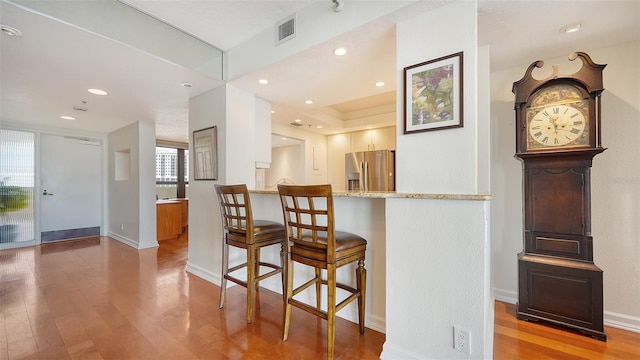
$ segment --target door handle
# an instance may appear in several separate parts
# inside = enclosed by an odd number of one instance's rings
[[[43,195],[49,195],[53,196],[54,194],[49,192],[45,189],[42,194]]]

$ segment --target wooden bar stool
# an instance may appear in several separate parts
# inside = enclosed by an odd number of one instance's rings
[[[285,290],[286,296],[283,341],[287,341],[292,305],[327,320],[327,359],[334,359],[335,322],[335,313],[354,300],[358,299],[359,332],[364,333],[364,324],[366,284],[366,271],[364,267],[365,253],[367,242],[364,238],[354,234],[335,230],[333,201],[331,185],[313,185],[301,186],[280,184],[278,190],[281,202],[287,239],[285,244],[286,254],[286,281]],[[336,269],[357,261],[356,274],[357,288],[336,282]],[[293,284],[295,262],[314,267],[315,277],[294,289]],[[315,307],[294,299],[294,296],[315,284],[316,296],[316,303]],[[327,311],[321,310],[320,285],[327,285]],[[337,287],[351,294],[341,302],[337,303],[336,293]],[[322,269],[326,270],[326,279],[321,278]]]
[[[277,274],[281,274],[284,295],[284,275],[283,268],[285,257],[284,249],[285,235],[284,226],[280,223],[264,220],[257,220],[253,219],[249,194],[245,184],[238,185],[215,185],[217,196],[219,201],[224,231],[222,245],[222,275],[219,307],[223,308],[225,299],[227,280],[234,282],[247,288],[247,299],[246,320],[248,324],[254,321],[255,294],[258,290],[260,281]],[[279,244],[281,248],[280,255],[281,264],[277,265],[260,261],[260,250],[264,247]],[[246,249],[247,262],[229,268],[229,246]],[[248,274],[245,281],[229,274],[233,272],[245,268]],[[260,266],[268,267],[272,270],[260,276]]]

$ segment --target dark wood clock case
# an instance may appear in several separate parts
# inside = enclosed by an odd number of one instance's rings
[[[583,63],[581,70],[569,76],[560,76],[555,65],[552,76],[543,80],[537,80],[532,77],[533,68],[545,65],[542,61],[534,62],[527,70],[523,78],[514,83],[516,122],[516,157],[523,163],[523,205],[524,249],[518,256],[518,292],[517,315],[519,319],[545,322],[570,328],[600,340],[606,341],[603,325],[603,273],[593,262],[593,239],[591,235],[590,175],[593,157],[605,150],[600,143],[600,95],[602,91],[602,71],[606,65],[594,64],[586,53],[573,53],[570,60],[580,57]],[[575,84],[589,97],[589,146],[552,147],[548,149],[536,149],[527,151],[526,143],[527,139],[525,114],[530,96],[540,89],[559,82]]]

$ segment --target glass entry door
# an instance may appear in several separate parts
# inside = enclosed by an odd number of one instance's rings
[[[0,129],[0,249],[22,246],[35,245],[34,214],[35,154],[34,146],[35,142],[35,133]]]

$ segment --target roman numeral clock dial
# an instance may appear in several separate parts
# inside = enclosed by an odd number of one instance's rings
[[[586,123],[584,115],[576,108],[565,105],[547,106],[536,113],[529,122],[528,131],[530,137],[537,146],[563,146],[573,142],[581,136],[584,132]]]

